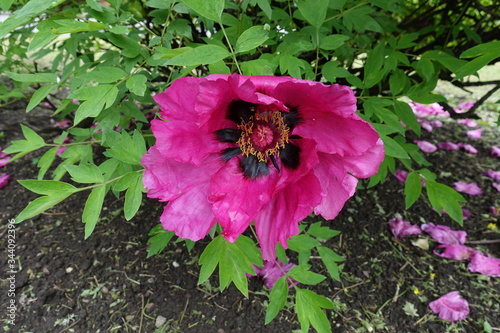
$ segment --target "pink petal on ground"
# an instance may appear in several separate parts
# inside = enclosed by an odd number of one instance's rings
[[[469,138],[476,139],[481,139],[482,137],[482,129],[477,129],[475,130],[471,130],[466,132],[466,134]]]
[[[10,162],[10,157],[3,157],[5,158],[0,158],[0,167],[4,167],[6,165]]]
[[[268,289],[272,289],[278,279],[282,277],[297,265],[292,263],[285,264],[277,259],[274,261],[270,261],[264,260],[264,264],[263,268],[259,268],[254,266],[256,273],[256,277],[261,278],[264,284]],[[299,283],[295,280],[288,277],[288,287],[291,288]]]
[[[432,120],[434,121],[430,121],[430,124],[435,127],[441,128],[443,125],[443,123],[441,121],[437,120]]]
[[[471,195],[479,195],[483,194],[483,192],[481,188],[475,183],[467,183],[459,181],[454,183],[453,184],[454,189],[458,191],[459,192],[465,193]]]
[[[433,128],[432,124],[427,120],[419,118],[418,121],[422,129],[426,130],[428,132],[432,132]]]
[[[476,148],[469,144],[461,144],[460,142],[459,146],[467,153],[473,154],[477,154],[478,152]]]
[[[400,181],[402,182],[406,182],[407,177],[409,173],[407,172],[409,171],[402,170],[398,170],[394,172],[394,176]]]
[[[489,211],[490,209],[490,213],[494,216],[499,216],[499,210],[498,212],[497,207],[493,206],[490,206]]]
[[[456,123],[467,125],[465,126],[472,127],[476,127],[478,124],[470,119],[460,119],[456,121],[458,122]]]
[[[464,231],[453,231],[450,227],[442,225],[436,225],[432,223],[428,223],[421,226],[421,230],[427,233],[435,240],[441,244],[445,245],[460,244],[464,244],[466,239],[467,233]]]
[[[468,315],[470,311],[469,310],[468,302],[460,296],[459,291],[454,291],[442,296],[436,300],[430,303],[429,306],[434,313],[438,314],[439,318],[452,322],[465,319]]]
[[[492,183],[492,185],[499,193],[500,191],[500,183]]]
[[[403,237],[416,234],[420,234],[422,232],[420,228],[416,225],[409,224],[411,223],[403,220],[399,218],[394,218],[388,221],[389,225],[389,226],[392,233],[396,239],[401,240]]]
[[[468,110],[473,107],[475,103],[473,102],[475,101],[468,101],[466,102],[465,102],[461,104],[460,103],[460,108],[466,110]]]
[[[494,157],[500,157],[500,148],[495,146],[492,146],[491,149],[490,155]]]
[[[6,173],[2,173],[4,174],[0,174],[0,189],[4,188],[9,182],[11,175]]]
[[[437,145],[440,149],[451,150],[459,150],[460,146],[456,144],[451,142],[439,142],[441,143],[437,143]]]
[[[431,153],[436,151],[437,149],[437,147],[433,144],[427,141],[415,140],[414,143],[418,145],[419,148],[423,151],[427,153]]]
[[[454,244],[450,245],[439,245],[435,248],[433,252],[435,255],[449,259],[458,260],[468,260],[477,250],[458,244]]]
[[[488,177],[491,178],[496,181],[500,181],[500,171],[495,171],[489,170],[485,172],[482,174]]]
[[[484,256],[479,250],[470,258],[470,263],[468,268],[471,272],[483,274],[483,275],[493,277],[500,277],[500,259],[498,258]]]

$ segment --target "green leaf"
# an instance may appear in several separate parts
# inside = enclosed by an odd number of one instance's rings
[[[123,78],[128,74],[122,69],[117,67],[107,66],[99,66],[92,71],[88,73],[82,75],[77,79],[86,82],[92,81],[100,83],[113,83]],[[94,87],[86,87],[81,89],[90,88],[96,88]],[[102,86],[96,86],[99,87],[104,87]]]
[[[381,136],[381,138],[384,143],[385,150],[385,154],[388,156],[394,157],[402,159],[409,159],[409,157],[407,153],[402,146],[393,139],[387,136]]]
[[[317,248],[317,249],[322,261],[327,269],[329,273],[333,280],[340,281],[340,277],[338,265],[335,263],[338,262],[346,260],[340,256],[334,252],[334,251],[329,248],[322,246],[318,247]]]
[[[47,97],[54,88],[57,87],[57,84],[49,84],[41,87],[35,91],[30,100],[27,106],[26,111],[27,112],[31,111],[34,108],[46,97]]]
[[[125,57],[130,58],[134,58],[138,56],[141,52],[141,46],[139,42],[125,35],[119,34],[108,33],[107,36],[110,42],[116,46],[122,49],[121,54]]]
[[[334,35],[329,35],[321,39],[319,47],[322,49],[327,50],[334,50],[338,48],[344,44],[344,42],[350,39],[350,37],[345,35],[339,34],[332,34]]]
[[[226,58],[231,55],[226,49],[220,46],[216,45],[202,45],[188,50],[166,61],[164,65],[191,66],[206,64],[211,64]]]
[[[320,245],[320,242],[306,234],[300,234],[294,236],[288,241],[288,245],[289,249],[298,252],[299,256],[299,262],[300,264],[308,262],[311,254],[311,250],[315,247]]]
[[[236,43],[235,50],[236,53],[245,52],[255,48],[263,44],[268,38],[269,32],[264,26],[259,25],[251,27],[243,32],[239,37]]]
[[[320,333],[331,333],[331,327],[328,319],[322,309],[322,308],[329,309],[333,309],[333,303],[324,297],[317,294],[309,290],[296,288],[296,312],[301,326],[302,332],[308,332],[310,324]]]
[[[400,101],[394,101],[394,110],[396,114],[399,118],[401,120],[418,135],[422,134],[421,133],[421,128],[419,124],[415,114],[411,108],[408,104],[408,103]]]
[[[65,0],[32,0],[28,2],[21,8],[12,13],[7,19],[0,24],[0,38],[2,38],[8,33],[15,28],[26,23],[32,18],[44,12],[48,9],[57,6]]]
[[[363,104],[366,113],[370,115],[374,114],[383,122],[399,133],[404,134],[405,130],[401,124],[398,117],[394,113],[383,106],[389,105],[390,102],[376,97],[369,97]]]
[[[389,84],[391,92],[394,96],[396,96],[403,91],[408,81],[408,79],[404,71],[398,69],[390,76],[389,80]]]
[[[135,74],[133,75],[127,79],[126,83],[126,87],[133,93],[139,96],[144,96],[144,94],[147,88],[146,84],[147,80],[147,77],[141,74]]]
[[[200,257],[199,262],[201,266],[200,272],[198,280],[198,284],[205,282],[213,273],[218,264],[225,240],[223,235],[220,235],[215,238],[208,244]]]
[[[58,147],[53,147],[45,152],[39,160],[37,164],[39,168],[38,174],[37,177],[38,180],[42,180],[45,174],[48,170],[52,164],[55,158],[57,153]]]
[[[94,187],[86,202],[82,216],[82,222],[85,223],[85,239],[87,239],[92,233],[98,221],[102,208],[107,189],[105,185]]]
[[[141,177],[137,177],[135,181],[131,183],[125,194],[124,209],[124,215],[127,221],[133,218],[139,209],[142,202],[142,193],[144,189]]]
[[[262,253],[256,245],[254,241],[250,238],[243,235],[240,235],[237,239],[234,244],[242,251],[253,264],[259,267],[263,267],[262,257]]]
[[[20,222],[38,215],[41,213],[54,206],[68,197],[71,194],[66,194],[68,195],[56,196],[57,195],[44,196],[37,198],[28,204],[28,206],[23,209],[16,218],[16,222]]]
[[[52,33],[52,29],[59,27],[53,20],[49,19],[41,22],[37,26],[38,33],[37,31],[31,40],[28,48],[28,52],[32,52],[47,45],[53,40],[59,36]]]
[[[288,276],[296,280],[301,283],[309,285],[315,285],[323,281],[326,277],[320,274],[315,273],[310,271],[309,270],[311,266],[305,264],[301,264],[294,267],[288,272]]]
[[[199,14],[213,21],[220,22],[222,13],[224,6],[225,0],[209,0],[211,1],[203,0],[182,0],[185,4]]]
[[[105,181],[100,170],[96,165],[92,164],[81,164],[77,166],[73,165],[66,165],[65,167],[74,182],[81,183],[89,184],[96,183],[101,183]]]
[[[299,11],[308,23],[310,24],[318,30],[319,30],[325,19],[329,3],[329,0],[298,0],[297,4]]]
[[[54,34],[61,34],[72,33],[92,31],[108,29],[108,26],[102,23],[98,22],[91,21],[83,22],[75,20],[69,19],[61,19],[53,21],[59,25],[59,27],[52,30]]]
[[[272,16],[272,9],[270,5],[270,0],[256,0],[257,4],[260,8],[266,15],[270,20]]]
[[[271,322],[285,305],[288,294],[288,288],[287,277],[283,276],[277,280],[274,286],[269,295],[269,304],[266,311],[265,321],[265,325]]]
[[[19,180],[18,182],[24,187],[33,192],[38,194],[52,196],[56,197],[60,195],[61,196],[67,196],[78,191],[78,189],[72,185],[67,183],[58,181],[50,180]]]
[[[431,204],[436,211],[440,214],[443,209],[450,217],[461,225],[462,225],[463,221],[463,214],[460,202],[466,202],[462,195],[460,194],[452,188],[446,185],[432,181],[426,180],[426,185],[427,195]]]
[[[307,230],[307,233],[319,239],[326,240],[327,240],[336,236],[340,234],[340,231],[336,230],[333,230],[328,227],[324,226],[321,226],[322,222],[320,221],[315,223],[311,224]]]
[[[302,74],[302,70],[300,70],[305,68],[304,62],[300,59],[291,55],[287,54],[280,54],[279,57],[279,63],[281,75],[287,73],[291,76],[295,78],[301,78]]]
[[[430,81],[431,80],[434,73],[434,66],[432,62],[432,61],[425,57],[422,57],[416,64],[414,67],[419,75],[425,79],[426,81]]]
[[[422,190],[422,186],[419,174],[413,171],[409,173],[406,179],[404,191],[405,197],[405,208],[407,209],[411,207],[420,196]]]
[[[57,75],[53,73],[46,73],[26,74],[22,74],[10,72],[9,73],[8,71],[4,73],[12,79],[12,80],[20,82],[35,83],[57,83]]]
[[[68,98],[72,98],[84,101],[77,110],[75,116],[74,125],[76,125],[86,118],[98,116],[104,108],[110,107],[114,102],[118,94],[118,89],[113,85],[101,85],[97,86],[85,87],[71,93]]]
[[[175,234],[175,232],[166,230],[159,224],[154,227],[148,235],[153,236],[147,241],[150,245],[149,250],[148,248],[147,258],[159,253],[165,249],[169,242]]]

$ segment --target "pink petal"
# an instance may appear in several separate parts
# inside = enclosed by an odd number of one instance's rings
[[[394,172],[394,176],[400,181],[405,183],[408,175],[408,171],[400,170],[398,170]]]
[[[477,129],[475,130],[471,130],[466,132],[466,135],[470,138],[477,139],[481,139],[482,137],[482,129]]]
[[[421,226],[421,230],[427,233],[435,240],[440,243],[444,245],[460,244],[464,244],[466,239],[467,233],[464,231],[457,231],[451,230],[451,228],[447,226],[441,225],[436,225],[432,223],[428,223]]]
[[[437,103],[435,103],[428,105],[421,104],[413,102],[410,102],[409,104],[413,110],[417,117],[436,116],[442,116],[449,117],[449,113],[448,112],[443,110],[442,106],[441,106]]]
[[[499,193],[500,191],[500,183],[492,183],[492,185]]]
[[[4,167],[6,165],[10,162],[10,157],[3,157],[5,158],[0,158],[0,167]]]
[[[287,241],[290,237],[299,233],[298,223],[308,216],[311,212],[313,207],[319,204],[321,200],[321,190],[319,182],[315,175],[312,172],[297,182],[289,185],[286,189],[274,195],[269,203],[263,207],[255,219],[255,226],[261,249],[264,260],[273,260],[275,257],[276,244],[279,242],[284,248],[287,248]]]
[[[459,244],[453,244],[451,245],[438,245],[433,251],[435,255],[446,258],[456,260],[466,260],[470,259],[473,254],[478,251]]]
[[[428,132],[432,132],[433,128],[432,124],[427,120],[419,118],[418,121],[422,129],[426,130]]]
[[[385,153],[383,141],[380,138],[375,144],[366,151],[359,155],[355,156],[344,156],[343,158],[339,158],[344,165],[346,171],[358,178],[368,178],[374,175],[378,172],[380,164],[381,164],[385,157]]]
[[[456,121],[458,122],[456,123],[467,125],[465,126],[472,127],[476,127],[478,124],[470,119],[460,119]]]
[[[437,146],[442,149],[449,150],[458,150],[460,148],[459,145],[456,144],[451,142],[439,142],[441,143],[437,143]]]
[[[215,224],[216,220],[212,210],[211,204],[207,200],[209,183],[202,183],[188,189],[185,193],[168,203],[163,212],[160,218],[163,227],[167,230],[174,231],[178,237],[188,239],[195,241],[199,240],[205,237],[206,235]]]
[[[433,144],[427,141],[415,140],[414,143],[416,143],[421,150],[427,153],[431,153],[436,151],[437,149],[437,147]]]
[[[491,149],[490,155],[494,157],[500,157],[500,148],[495,146],[492,146]]]
[[[430,124],[435,127],[441,128],[443,125],[443,123],[441,121],[437,120],[432,120],[434,121],[430,121]]]
[[[491,257],[484,256],[481,252],[477,251],[470,259],[470,263],[468,268],[470,272],[479,273],[487,276],[494,277],[500,277],[500,259]]]
[[[478,152],[476,148],[469,144],[459,144],[460,147],[466,152],[472,154],[477,154]]]
[[[490,213],[494,216],[499,216],[499,210],[498,212],[497,207],[493,206],[490,206]]]
[[[389,221],[389,226],[391,230],[391,231],[396,239],[401,240],[403,237],[416,234],[420,234],[422,232],[420,228],[416,225],[411,225],[410,222],[402,220],[403,219],[398,218],[394,218],[390,220]]]
[[[468,110],[473,107],[475,103],[473,102],[475,101],[468,101],[466,102],[465,102],[461,104],[460,103],[460,108],[464,110]]]
[[[259,268],[254,266],[257,276],[263,280],[264,284],[268,289],[272,289],[278,279],[282,277],[297,265],[292,263],[285,264],[278,260],[270,261],[264,259],[264,264],[263,268]],[[290,278],[288,281],[288,287],[291,288],[299,283],[297,281]]]
[[[2,173],[4,174],[0,174],[0,189],[4,188],[9,182],[11,175],[6,173]]]
[[[460,181],[453,183],[453,185],[454,189],[460,192],[465,193],[471,195],[479,195],[483,194],[483,192],[481,188],[475,183],[466,183]]]
[[[489,170],[485,172],[482,174],[488,177],[491,178],[496,181],[500,181],[500,171],[495,171]]]
[[[469,309],[468,302],[460,296],[459,291],[454,291],[442,296],[436,300],[430,303],[429,306],[434,313],[438,314],[439,318],[452,322],[465,319],[469,313]]]

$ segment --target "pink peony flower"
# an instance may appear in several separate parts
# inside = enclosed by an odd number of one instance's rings
[[[457,120],[458,125],[459,124],[463,124],[469,127],[476,127],[478,124],[472,120],[467,118],[468,119],[461,119]]]
[[[492,146],[491,149],[490,155],[494,157],[500,157],[500,148],[496,146]]]
[[[455,190],[464,193],[471,195],[479,195],[483,194],[483,192],[481,188],[475,183],[467,183],[459,181],[452,184]]]
[[[476,139],[481,139],[482,137],[482,129],[477,129],[475,130],[470,130],[466,132],[466,134],[469,138]]]
[[[401,240],[403,237],[416,234],[420,234],[422,232],[418,226],[416,225],[412,225],[407,221],[405,221],[399,218],[394,218],[390,220],[389,221],[389,226],[391,230],[392,233],[396,239]]]
[[[459,147],[461,148],[467,153],[473,154],[477,154],[478,152],[476,148],[469,144],[458,143]]]
[[[437,147],[441,148],[439,149],[452,150],[458,150],[460,148],[459,145],[456,144],[451,142],[439,142],[441,143],[437,143]]]
[[[452,322],[465,319],[468,315],[470,311],[469,310],[468,302],[460,296],[459,291],[454,291],[442,296],[436,300],[430,303],[429,306],[433,312],[439,316],[442,320],[446,320]]]
[[[480,251],[475,252],[470,259],[470,263],[468,268],[470,272],[479,273],[487,276],[494,277],[500,277],[500,259],[491,257],[484,256]]]
[[[4,188],[9,182],[11,175],[6,173],[2,173],[4,174],[0,174],[0,189]]]
[[[433,144],[427,141],[425,141],[415,140],[414,143],[416,143],[421,150],[427,153],[431,153],[436,151],[437,149],[437,147]]]
[[[464,231],[457,231],[451,230],[451,228],[447,226],[441,225],[436,225],[432,223],[428,223],[421,226],[421,230],[427,233],[435,240],[441,244],[445,245],[460,244],[464,244],[466,239],[467,233]]]
[[[458,244],[452,244],[450,245],[438,245],[433,251],[435,255],[449,259],[458,260],[467,260],[471,258],[471,257],[477,250]]]
[[[265,259],[263,268],[261,268],[254,266],[256,277],[261,278],[264,284],[268,289],[272,289],[279,278],[283,277],[287,273],[296,265],[292,263],[286,265],[277,259],[273,261],[266,261]],[[291,288],[299,283],[295,279],[287,278],[288,283],[288,287]]]
[[[222,227],[226,240],[233,242],[254,221],[264,260],[274,260],[276,244],[280,243],[286,248],[287,240],[299,232],[298,223],[313,212],[329,219],[336,217],[347,199],[354,194],[358,178],[366,178],[376,173],[384,157],[383,144],[373,126],[356,115],[356,99],[352,90],[346,86],[324,84],[287,77],[246,76],[234,75],[213,75],[203,78],[184,77],[178,79],[164,92],[153,97],[161,107],[160,116],[167,121],[155,119],[150,122],[156,142],[143,157],[142,164],[145,168],[143,182],[149,197],[168,202],[160,218],[164,228],[173,231],[180,237],[195,241],[203,238],[217,221]]]
[[[500,181],[500,171],[495,171],[489,170],[485,172],[482,174],[496,181]]]
[[[406,182],[406,179],[408,175],[408,171],[400,170],[398,170],[394,172],[394,176],[400,181],[402,182]]]

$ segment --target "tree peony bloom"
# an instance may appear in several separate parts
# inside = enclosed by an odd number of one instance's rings
[[[427,141],[415,140],[414,143],[423,151],[427,153],[431,153],[436,151],[437,149],[437,147],[433,144]]]
[[[436,225],[432,223],[428,223],[421,226],[421,230],[427,233],[435,240],[441,244],[445,245],[460,244],[464,244],[466,239],[467,233],[464,231],[453,231],[450,227],[442,225]]]
[[[481,188],[475,183],[467,183],[459,181],[452,184],[455,190],[464,193],[471,195],[479,195],[483,194],[483,192]]]
[[[479,273],[487,276],[494,277],[500,277],[500,259],[498,258],[484,256],[482,252],[478,251],[472,255],[470,259],[470,263],[468,268],[470,272]]]
[[[454,291],[442,296],[436,300],[430,303],[429,306],[434,313],[438,314],[439,318],[452,322],[465,319],[468,315],[470,311],[469,310],[468,302],[460,296],[459,291]]]
[[[166,120],[152,119],[151,125],[156,142],[143,157],[142,164],[145,168],[143,182],[149,197],[168,202],[160,218],[164,228],[173,231],[180,237],[195,241],[204,237],[217,222],[222,226],[225,239],[232,242],[254,221],[264,260],[274,260],[276,244],[280,243],[285,247],[288,239],[299,232],[298,223],[313,212],[329,219],[336,217],[347,199],[354,194],[358,178],[370,177],[376,173],[384,157],[383,144],[373,126],[356,115],[356,99],[352,90],[346,86],[324,84],[287,77],[246,76],[234,75],[213,75],[203,78],[186,77],[177,79],[167,90],[154,96],[155,101],[161,106],[160,116]]]
[[[420,228],[416,225],[412,225],[407,221],[403,220],[400,218],[394,218],[388,221],[389,225],[389,226],[392,233],[396,239],[401,240],[403,237],[416,234],[420,234],[422,232]]]

